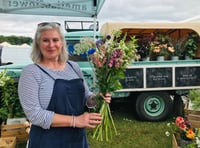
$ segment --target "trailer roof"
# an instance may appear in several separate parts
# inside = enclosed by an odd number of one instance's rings
[[[172,33],[176,32],[177,35],[183,35],[188,33],[189,32],[194,31],[198,33],[200,36],[200,22],[181,23],[140,23],[122,22],[109,22],[104,24],[103,24],[100,31],[103,36],[105,36],[109,34],[112,34],[113,30],[122,30],[122,32],[127,32],[127,34],[132,35],[134,35],[143,34],[143,35],[162,30],[163,32]]]

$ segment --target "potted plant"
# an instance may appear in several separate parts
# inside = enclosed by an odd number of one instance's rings
[[[200,109],[200,89],[193,89],[189,91],[189,95],[188,96],[191,101],[193,109],[196,110]]]
[[[7,75],[7,71],[5,70],[1,72],[0,73],[0,81],[1,99],[0,116],[1,123],[2,122],[7,120],[7,118],[21,117],[25,117],[24,113],[19,101],[17,89],[17,84],[16,84],[14,79]]]
[[[172,43],[174,48],[174,52],[172,54],[171,59],[174,60],[180,60],[178,59],[182,58],[183,54],[182,56],[182,52],[184,48],[184,44],[186,40],[186,38],[184,37],[180,38],[176,38],[172,39]]]
[[[165,34],[167,33],[161,32],[156,32],[154,35],[154,37],[151,43],[151,52],[157,57],[157,61],[160,57],[161,58],[163,59],[161,60],[168,59],[171,54],[174,53],[174,48],[171,42],[171,40],[169,36],[170,35]]]
[[[199,36],[196,32],[192,32],[191,34],[190,32],[186,38],[185,44],[184,45],[184,49],[183,53],[185,57],[194,58],[196,56],[196,52],[199,46],[200,41]]]
[[[153,34],[152,34],[149,36],[140,35],[136,38],[138,39],[137,41],[138,47],[137,49],[138,53],[143,61],[149,61],[151,58],[151,51],[150,53],[151,43],[153,38]]]
[[[11,77],[8,74],[6,70],[4,70],[0,72],[0,87],[1,93],[0,97],[1,101],[0,108],[0,119],[2,123],[1,124],[1,137],[16,137],[16,142],[19,143],[23,143],[27,141],[28,137],[28,133],[26,133],[26,129],[24,126],[24,121],[26,120],[25,115],[22,108],[18,97],[17,84],[15,80]]]

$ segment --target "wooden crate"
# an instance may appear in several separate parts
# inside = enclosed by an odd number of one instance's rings
[[[0,140],[0,148],[15,148],[16,146],[16,137],[1,137]]]
[[[173,133],[172,138],[172,148],[180,148],[180,147],[177,142],[175,135]]]
[[[185,115],[187,119],[188,119],[192,126],[192,127],[197,128],[199,128],[200,126],[200,111],[186,110],[185,111]]]
[[[27,134],[26,129],[24,125],[22,124],[4,125],[6,124],[2,123],[1,128],[1,137],[14,137],[12,136],[16,137],[16,142],[19,143],[25,143],[28,139],[28,132]]]

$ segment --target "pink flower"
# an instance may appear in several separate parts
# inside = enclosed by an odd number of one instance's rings
[[[176,125],[178,126],[183,123],[185,122],[183,117],[177,117],[176,120]]]

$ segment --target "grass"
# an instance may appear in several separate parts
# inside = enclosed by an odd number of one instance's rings
[[[88,129],[87,131],[88,139],[90,146],[90,148],[103,148],[101,147],[110,148],[168,148],[172,147],[171,144],[171,137],[166,137],[165,133],[167,129],[167,123],[172,120],[170,119],[166,120],[168,121],[158,122],[148,122],[140,121],[136,116],[134,112],[133,104],[129,102],[115,102],[111,104],[111,107],[112,113],[115,123],[116,127],[118,131],[119,135],[113,137],[113,139],[107,142],[105,141],[101,142],[94,139],[92,139],[92,130]]]
[[[167,129],[167,123],[171,121],[171,119],[166,120],[168,121],[158,122],[148,122],[140,121],[137,117],[134,112],[133,104],[130,102],[118,102],[113,101],[110,105],[111,105],[111,108],[113,117],[118,133],[118,135],[113,137],[113,139],[107,142],[105,141],[101,142],[94,139],[92,139],[93,130],[91,129],[87,129],[87,135],[90,147],[91,148],[143,148],[168,148],[172,147],[171,144],[171,137],[166,137],[165,133]],[[17,147],[18,148],[26,148],[24,147],[26,146],[22,145]]]

